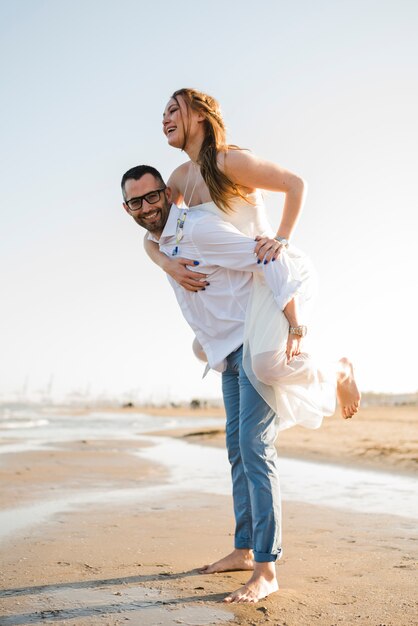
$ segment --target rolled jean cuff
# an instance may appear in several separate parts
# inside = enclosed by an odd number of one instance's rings
[[[234,548],[237,549],[243,549],[252,550],[253,548],[251,541],[247,540],[248,541],[238,539],[236,538],[234,542]]]
[[[255,562],[261,563],[262,562],[274,562],[281,557],[281,549],[277,554],[254,552],[254,558]]]

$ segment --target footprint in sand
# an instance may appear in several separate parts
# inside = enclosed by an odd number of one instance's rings
[[[310,579],[314,581],[312,582],[327,582],[329,579],[327,577],[319,576],[310,577],[312,578]]]

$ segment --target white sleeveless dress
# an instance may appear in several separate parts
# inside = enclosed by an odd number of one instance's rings
[[[244,338],[243,365],[246,373],[252,384],[277,415],[278,430],[283,430],[297,424],[310,428],[318,428],[321,424],[323,416],[334,414],[336,401],[336,374],[335,367],[326,368],[317,364],[310,354],[303,352],[286,364],[286,349],[289,327],[288,320],[278,306],[270,289],[266,284],[263,276],[257,273],[254,277],[245,323]],[[239,199],[235,200],[233,204],[234,211],[226,213],[222,211],[211,201],[191,208],[197,208],[211,212],[231,223],[245,235],[254,238],[258,235],[274,237],[274,233],[268,220],[261,193],[259,190],[249,196],[251,204]],[[302,323],[306,322],[306,317],[316,291],[316,273],[308,257],[291,244],[286,250],[282,250],[279,258],[275,261],[290,283],[298,286],[295,292]]]

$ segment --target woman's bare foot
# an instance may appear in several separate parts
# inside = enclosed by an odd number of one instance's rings
[[[346,358],[342,358],[339,362],[340,368],[337,377],[337,396],[341,409],[342,416],[346,419],[352,417],[359,410],[361,395],[359,391],[354,377],[354,373],[352,363]]]
[[[229,571],[248,570],[253,570],[254,568],[253,554],[252,550],[246,549],[234,549],[229,555],[211,564],[206,565],[199,570],[199,573],[204,574],[209,574]]]
[[[273,593],[278,591],[279,587],[276,576],[275,567],[274,563],[268,562],[266,563],[255,563],[254,573],[248,582],[242,587],[225,598],[223,602],[230,603],[238,602],[243,603],[255,603]]]

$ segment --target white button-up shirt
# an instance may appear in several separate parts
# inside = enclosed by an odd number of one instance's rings
[[[256,243],[253,239],[245,236],[230,223],[207,211],[200,209],[189,209],[184,223],[182,239],[176,244],[177,222],[184,210],[172,205],[167,222],[159,240],[148,234],[148,238],[158,243],[161,251],[170,257],[177,245],[179,256],[198,261],[199,266],[190,266],[192,270],[206,274],[210,285],[204,291],[192,292],[183,288],[169,276],[168,277],[185,318],[193,330],[207,356],[209,366],[214,369],[222,370],[225,358],[242,345],[244,336],[244,324],[250,293],[253,273],[263,273],[267,284],[271,289],[278,305],[282,310],[294,296],[300,286],[300,282],[291,278],[286,262],[285,255],[281,254],[277,261],[266,264],[258,264],[254,251]]]

